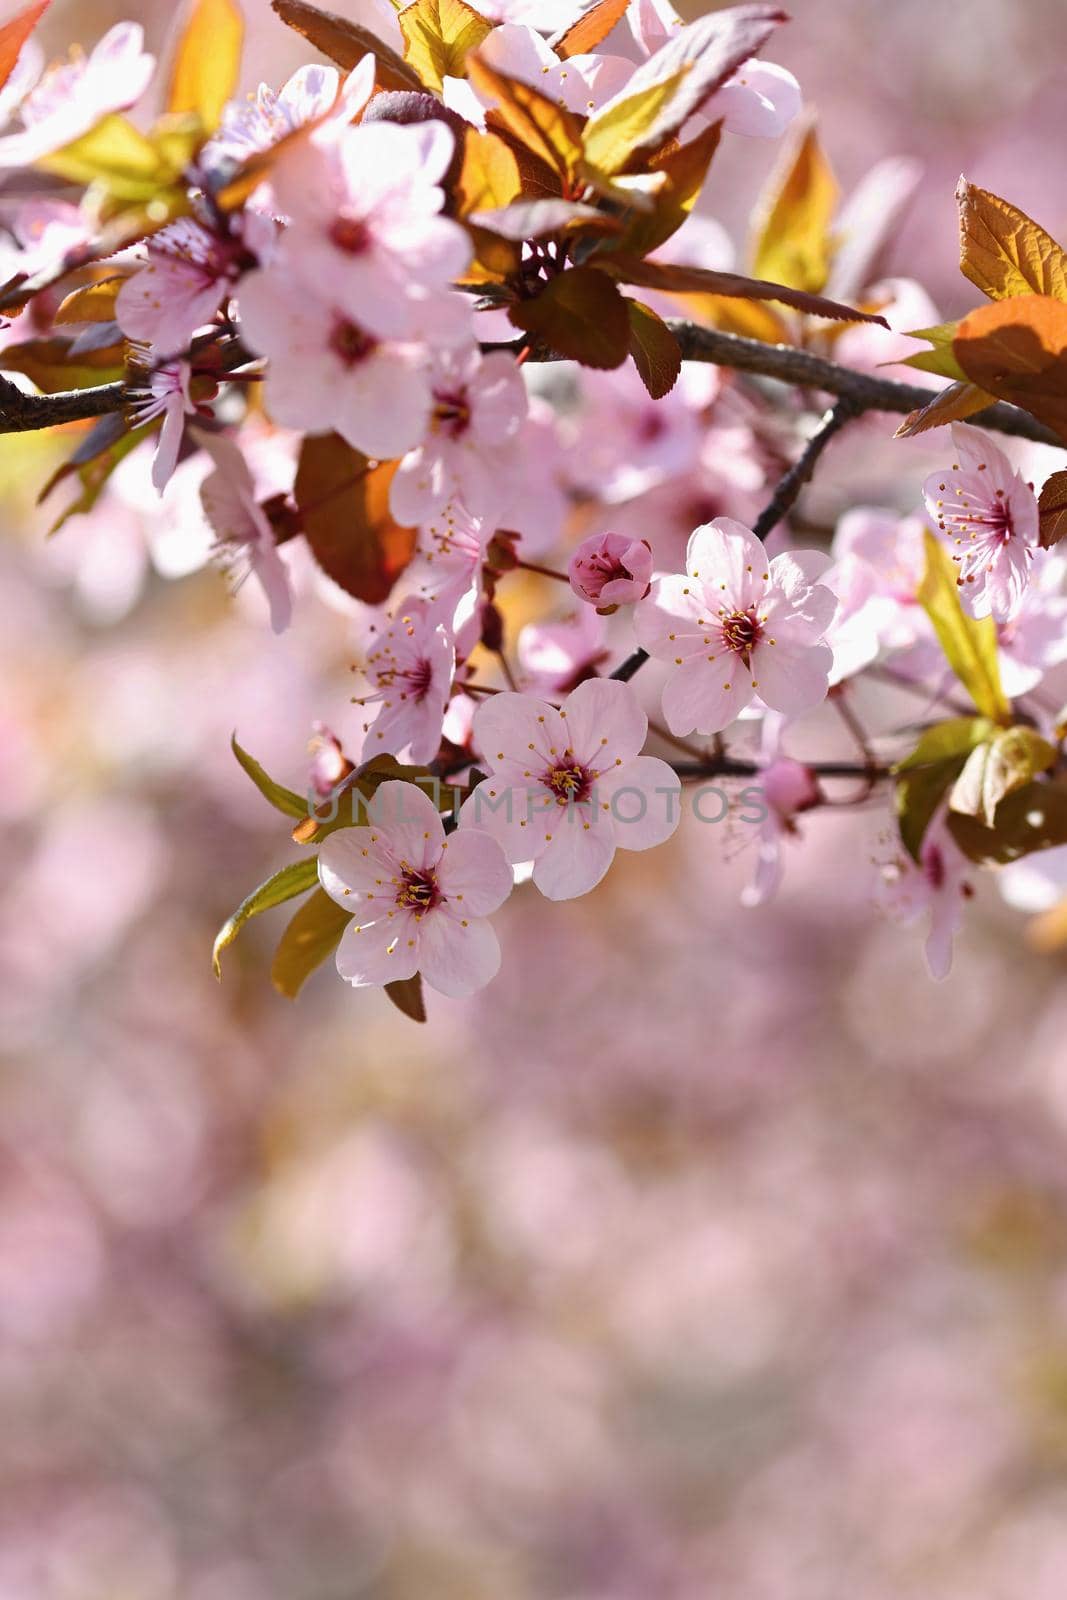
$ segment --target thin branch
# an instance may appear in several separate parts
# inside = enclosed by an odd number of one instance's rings
[[[0,433],[15,433],[40,430],[74,421],[87,420],[122,411],[128,400],[126,385],[120,381],[101,386],[46,395],[26,394],[8,379],[0,375]]]
[[[850,399],[842,397],[823,417],[817,430],[809,440],[798,460],[790,467],[777,484],[771,499],[754,524],[753,533],[763,542],[795,504],[803,487],[811,478],[821,455],[833,437],[858,414],[855,404]]]
[[[724,755],[711,757],[701,762],[670,762],[674,772],[684,780],[720,777],[759,777],[765,771],[765,765],[755,761],[743,760]],[[816,777],[850,779],[864,781],[888,778],[891,774],[890,766],[877,764],[869,768],[862,763],[845,761],[815,761],[803,763]]]
[[[792,386],[831,393],[851,401],[857,412],[882,411],[905,415],[926,405],[937,391],[857,371],[797,347],[769,343],[704,327],[679,319],[668,319],[668,325],[679,343],[684,360],[704,362],[773,379]],[[1062,438],[1020,408],[999,402],[968,418],[973,425],[1065,449]],[[540,362],[563,359],[540,346],[527,359]],[[525,348],[525,341],[516,341],[514,346],[486,345],[488,350]]]

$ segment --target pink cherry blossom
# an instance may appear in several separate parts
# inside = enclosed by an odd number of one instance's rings
[[[780,887],[784,868],[782,846],[785,840],[797,836],[796,816],[820,804],[822,792],[811,767],[780,754],[774,758],[762,773],[760,786],[767,814],[759,829],[757,866],[753,882],[742,893],[742,904],[751,907],[762,905],[772,899]]]
[[[433,605],[443,619],[453,620],[462,601],[478,590],[481,568],[485,558],[489,529],[479,520],[469,516],[462,506],[452,504],[443,514],[419,527],[414,557],[400,578],[407,590]]]
[[[562,61],[534,27],[506,21],[493,30],[480,46],[480,57],[498,72],[537,88],[542,94],[575,112],[586,116],[621,90],[632,75],[633,67],[629,61],[601,53],[576,54]]]
[[[471,257],[468,235],[456,222],[440,215],[444,199],[440,183],[454,154],[454,133],[440,120],[407,126],[381,121],[351,127],[333,120],[296,143],[277,159],[271,173],[275,202],[292,224],[280,250],[291,276],[316,293],[326,284],[339,309],[379,338],[406,338],[423,334],[439,346],[467,336],[470,306],[451,291],[451,281],[463,273]]]
[[[1037,551],[1034,556],[1030,580],[1017,610],[1010,619],[997,625],[997,637],[1002,688],[1009,699],[1034,691],[1051,670],[1067,660],[1067,596],[1064,592],[1067,564],[1058,552]]]
[[[652,551],[646,540],[632,540],[622,534],[603,533],[584,540],[572,557],[567,569],[572,589],[578,597],[602,612],[611,612],[622,604],[640,600],[648,594],[652,576]]]
[[[225,107],[219,129],[201,153],[201,161],[210,169],[225,157],[242,162],[257,152],[269,149],[295,130],[325,115],[336,102],[341,78],[335,67],[313,64],[298,69],[277,92],[264,82],[250,98],[231,102]]]
[[[953,939],[962,921],[964,903],[975,893],[970,880],[974,865],[963,855],[949,833],[943,813],[936,816],[927,829],[916,863],[902,846],[892,860],[881,867],[878,899],[890,916],[901,924],[910,924],[929,912],[930,922],[925,951],[930,976],[939,981],[947,977],[951,967]]]
[[[240,247],[219,237],[193,219],[182,219],[153,236],[147,246],[147,264],[124,282],[116,300],[115,317],[125,337],[150,347],[159,356],[173,356],[183,351],[196,331],[213,321],[222,302],[238,275]]]
[[[432,401],[428,352],[420,344],[380,340],[350,318],[331,296],[313,294],[278,263],[247,275],[239,285],[240,316],[248,346],[270,360],[265,387],[265,405],[276,424],[309,431],[335,430],[356,448],[373,457],[387,460],[402,455],[420,441],[431,417]]]
[[[135,104],[148,85],[154,71],[155,59],[143,51],[143,29],[137,23],[122,22],[107,31],[87,58],[77,54],[48,68],[31,87],[29,82],[39,69],[41,57],[33,40],[23,54],[30,67],[23,67],[19,82],[25,94],[16,108],[23,128],[0,139],[0,168],[26,166],[78,139],[107,115]],[[14,109],[9,92],[4,98],[3,108],[9,116]]]
[[[634,611],[635,632],[643,649],[672,667],[663,694],[663,712],[673,734],[716,733],[729,725],[757,694],[766,706],[795,716],[816,706],[826,695],[833,653],[822,640],[837,608],[833,593],[814,579],[827,563],[814,551],[785,552],[771,559],[750,530],[726,517],[696,529],[688,544],[686,574],[655,579],[650,595]]]
[[[355,987],[382,985],[420,975],[429,986],[450,997],[464,997],[482,988],[495,976],[500,964],[499,943],[486,917],[502,905],[512,889],[513,875],[499,843],[484,832],[466,828],[446,838],[442,819],[428,796],[414,785],[391,781],[380,786],[369,805],[367,826],[340,829],[323,840],[318,861],[320,883],[333,900],[354,914],[342,937],[336,959],[338,974]]]
[[[527,396],[521,373],[510,355],[499,353],[483,356],[473,347],[461,353],[439,356],[433,375],[433,415],[426,439],[405,457],[391,484],[390,502],[393,515],[406,526],[429,522],[457,503],[472,517],[494,523],[509,498],[511,467],[518,464],[515,443],[527,412]]]
[[[597,612],[583,604],[576,613],[557,622],[527,624],[518,635],[517,650],[523,688],[529,692],[554,697],[567,694],[587,678],[597,676],[610,662],[612,655],[606,644],[607,625]]]
[[[947,542],[953,560],[958,564],[962,598],[974,616],[1008,620],[1019,609],[1028,581],[1039,533],[1038,507],[1033,488],[1015,471],[1005,454],[976,427],[954,422],[951,430],[957,458],[950,468],[932,474],[923,486],[927,508]]]
[[[257,500],[252,474],[241,451],[233,441],[223,435],[200,435],[200,441],[215,463],[215,469],[204,481],[199,492],[204,513],[219,542],[215,552],[235,575],[235,590],[253,572],[261,585],[269,603],[272,630],[278,634],[286,629],[291,619],[292,601],[288,570],[277,549],[274,532]]]
[[[606,874],[617,848],[644,850],[666,841],[679,821],[680,779],[663,760],[641,755],[648,723],[631,685],[593,678],[576,687],[559,710],[528,695],[509,693],[497,694],[474,713],[474,739],[489,775],[462,808],[461,827],[483,828],[499,840],[512,863],[534,861],[533,882],[548,899],[569,899],[589,892]]]
[[[455,664],[455,643],[438,610],[419,598],[409,597],[400,604],[397,617],[383,628],[377,623],[368,624],[366,653],[355,669],[369,682],[369,692],[352,698],[355,705],[378,708],[362,726],[368,737],[365,754],[405,754],[413,763],[424,763],[436,757]]]
[[[135,426],[144,426],[162,417],[162,424],[152,470],[152,482],[161,494],[175,470],[182,443],[186,416],[197,414],[190,396],[191,367],[187,361],[177,360],[152,369],[144,386],[131,390],[131,419]]]
[[[309,785],[314,794],[323,799],[329,798],[334,790],[355,768],[345,755],[341,743],[329,728],[323,722],[314,722],[308,748],[311,759],[308,772]]]

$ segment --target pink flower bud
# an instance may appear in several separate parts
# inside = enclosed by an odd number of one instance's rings
[[[649,592],[653,565],[651,548],[645,540],[632,540],[622,534],[606,533],[586,538],[572,557],[568,570],[571,587],[579,598],[603,612],[614,610],[618,605],[641,600]]]
[[[810,768],[794,760],[782,757],[776,760],[767,767],[762,776],[762,787],[765,800],[780,820],[785,821],[818,804],[822,797],[818,781]]]

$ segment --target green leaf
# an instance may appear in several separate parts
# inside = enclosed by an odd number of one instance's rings
[[[336,949],[353,914],[343,909],[320,886],[297,911],[288,924],[277,947],[271,966],[271,980],[276,990],[287,998],[295,999],[305,981]]]
[[[950,666],[971,697],[980,713],[1002,724],[1010,719],[1010,708],[1001,686],[997,653],[996,625],[990,617],[979,621],[966,615],[960,603],[955,566],[941,543],[928,531],[925,536],[926,570],[917,598],[929,616]]]
[[[655,399],[663,398],[672,389],[680,373],[682,360],[680,345],[671,330],[652,309],[638,301],[626,300],[630,327],[630,352],[643,383],[650,396]]]
[[[234,733],[231,740],[231,747],[238,762],[262,794],[275,809],[286,815],[304,820],[308,819],[308,806],[305,798],[275,782],[255,759],[241,747]]]
[[[277,872],[246,898],[220,930],[213,947],[212,961],[215,977],[221,979],[221,952],[234,942],[244,925],[252,918],[312,888],[318,881],[317,858],[310,857],[291,864]]]
[[[947,720],[923,731],[914,750],[892,769],[897,774],[965,757],[977,746],[988,740],[995,732],[995,725],[983,717],[961,717]]]
[[[893,768],[897,780],[894,793],[894,802],[902,841],[913,859],[919,860],[922,843],[931,820],[962,768],[970,752],[989,738],[995,731],[995,725],[983,717],[950,719],[923,731],[914,750]]]
[[[510,307],[508,315],[514,325],[534,335],[558,354],[594,368],[609,369],[618,367],[626,360],[630,347],[630,323],[626,302],[611,278],[591,267],[577,267],[552,279],[538,297]]]
[[[1053,765],[1056,759],[1056,749],[1028,726],[1022,725],[994,732],[993,737],[975,748],[968,757],[952,791],[949,801],[950,810],[965,815],[976,816],[992,829],[995,825],[998,806],[1005,797],[1021,788]]]
[[[462,0],[414,0],[397,18],[405,43],[404,57],[428,89],[440,94],[445,77],[466,77],[466,58],[491,32],[494,25]]]
[[[426,1023],[426,1014],[421,975],[417,973],[413,978],[405,980],[400,980],[387,984],[384,991],[390,1000],[405,1016],[418,1023]]]

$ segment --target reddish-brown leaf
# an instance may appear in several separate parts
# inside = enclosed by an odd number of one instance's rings
[[[592,267],[584,266],[565,272],[551,281],[537,298],[510,307],[508,316],[514,325],[533,335],[558,354],[594,368],[608,369],[618,367],[626,360],[630,346],[630,323],[625,300],[612,280]]]
[[[782,285],[730,273],[647,260],[643,261],[611,253],[598,258],[598,265],[624,282],[676,293],[706,293],[731,298],[775,301],[809,314],[837,320],[872,322],[884,327],[889,326],[883,317],[839,304],[831,300]]]
[[[6,83],[14,68],[22,49],[50,4],[50,0],[35,0],[0,28],[0,89]]]
[[[972,383],[956,382],[935,394],[925,406],[909,414],[895,432],[895,437],[911,437],[942,425],[963,420],[991,404],[992,396]]]
[[[954,342],[955,355],[970,380],[988,392],[1024,408],[1067,440],[1067,303],[1047,296],[1022,295],[979,308],[961,321]]]
[[[681,350],[674,335],[664,321],[649,307],[638,301],[626,300],[630,327],[630,352],[643,383],[652,398],[658,399],[670,392],[678,378],[682,361]]]
[[[1060,470],[1046,480],[1039,497],[1040,529],[1040,543],[1043,548],[1049,548],[1061,542],[1067,535],[1067,471]]]
[[[318,564],[343,590],[368,604],[381,604],[388,596],[394,582],[410,561],[414,548],[415,530],[399,526],[389,513],[389,488],[397,463],[375,464],[335,434],[309,435],[302,444],[294,491],[306,538]]]
[[[299,0],[271,0],[272,7],[282,20],[326,56],[348,72],[369,52],[376,56],[376,80],[384,89],[422,90],[423,86],[418,74],[399,54],[364,27]]]

